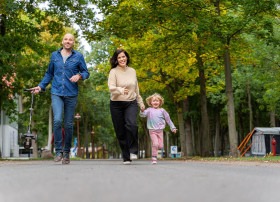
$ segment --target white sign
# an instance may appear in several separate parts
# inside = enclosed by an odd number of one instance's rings
[[[171,146],[171,154],[177,154],[177,146]]]

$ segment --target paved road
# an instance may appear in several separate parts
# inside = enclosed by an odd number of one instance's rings
[[[280,166],[275,164],[268,166],[265,164],[237,164],[229,165],[226,163],[207,163],[192,161],[161,161],[156,165],[151,165],[150,161],[142,160],[134,161],[132,165],[122,165],[121,160],[85,160],[81,161],[71,161],[71,165],[63,165],[49,161],[0,162],[0,202],[89,202],[163,202],[238,202],[276,202],[280,201]]]

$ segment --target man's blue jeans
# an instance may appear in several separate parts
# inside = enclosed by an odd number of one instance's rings
[[[56,152],[61,152],[63,151],[62,142],[62,129],[63,111],[64,113],[64,123],[65,137],[64,152],[70,152],[72,140],[73,132],[73,122],[76,104],[77,104],[77,97],[79,96],[59,96],[52,94],[51,99],[52,97],[52,104],[54,121],[53,126],[54,138],[55,148]]]

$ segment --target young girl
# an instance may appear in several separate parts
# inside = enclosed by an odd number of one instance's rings
[[[150,107],[143,111],[141,109],[140,113],[140,117],[147,117],[147,125],[152,142],[153,146],[152,147],[152,164],[156,164],[157,162],[157,150],[163,148],[163,130],[165,127],[165,122],[167,122],[170,127],[172,132],[176,134],[177,130],[170,118],[169,114],[167,113],[165,109],[161,108],[164,102],[164,98],[160,95],[156,93],[147,98],[146,101],[147,103]]]

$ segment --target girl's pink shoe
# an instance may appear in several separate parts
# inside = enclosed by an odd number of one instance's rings
[[[152,157],[152,164],[157,164],[157,158],[156,157]]]

